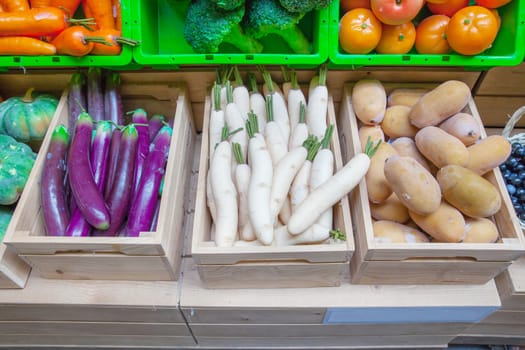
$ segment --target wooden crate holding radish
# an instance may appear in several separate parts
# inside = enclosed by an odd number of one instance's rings
[[[370,169],[365,178],[351,195],[352,215],[356,230],[356,249],[351,264],[351,283],[370,284],[484,284],[503,271],[515,260],[525,253],[525,241],[498,166],[490,163],[496,158],[485,148],[473,148],[472,144],[479,145],[487,136],[469,89],[460,82],[428,84],[404,84],[362,80],[345,85],[338,121],[343,159],[348,159],[361,152],[364,134],[374,139],[385,137],[384,147],[376,153],[382,161],[372,159]],[[458,111],[470,115],[471,125],[463,124],[454,131],[438,121],[457,114]],[[356,115],[363,112],[364,107],[382,114],[376,125],[366,129],[366,124],[372,125],[373,116],[366,121]],[[455,90],[448,99],[442,87],[461,90],[461,98]],[[423,119],[437,118],[427,126],[414,126]],[[364,100],[361,88],[369,83],[364,96],[380,96],[373,100]],[[493,142],[491,148],[503,150],[510,145],[498,146]],[[409,146],[402,147],[398,140],[405,140]],[[433,100],[423,99],[424,94],[431,94]],[[469,182],[452,187],[462,179]],[[459,193],[454,190],[466,187],[465,192]],[[448,145],[446,149],[454,152],[443,151],[443,144]],[[472,184],[480,185],[475,189],[470,188]],[[472,138],[462,142],[461,137]],[[404,106],[392,109],[393,105]],[[505,157],[506,149],[500,157]]]
[[[139,108],[144,109],[149,115],[162,114],[173,124],[173,132],[167,136],[169,151],[165,165],[164,180],[158,208],[158,214],[155,229],[151,226],[138,232],[138,236],[124,235],[117,233],[113,236],[48,236],[51,229],[44,215],[42,200],[46,194],[41,194],[41,184],[49,181],[42,177],[46,155],[50,149],[53,133],[49,132],[43,142],[25,191],[13,216],[13,222],[6,235],[5,243],[12,247],[45,278],[72,279],[149,280],[176,280],[179,274],[181,255],[183,244],[184,210],[191,169],[186,165],[190,163],[193,151],[194,139],[196,134],[187,89],[184,83],[165,82],[151,83],[142,83],[133,76],[130,83],[124,77],[120,84],[120,94],[124,111],[135,111]],[[69,126],[68,89],[63,94],[49,130],[58,130],[57,125]],[[79,117],[76,129],[86,121]],[[77,208],[83,205],[77,199]],[[123,128],[122,139],[127,135]],[[142,211],[140,217],[148,214]],[[127,221],[132,217],[128,213]],[[113,206],[108,204],[109,211]],[[78,179],[70,178],[72,182]],[[71,140],[72,145],[77,141]]]
[[[216,109],[210,93],[205,103],[201,149],[191,252],[201,279],[207,288],[270,288],[335,286],[340,285],[354,249],[352,225],[348,197],[344,195],[334,203],[329,221],[334,223],[327,230],[315,215],[324,212],[321,201],[313,217],[313,223],[308,223],[295,235],[291,234],[293,218],[301,205],[289,191],[304,164],[309,162],[308,151],[293,151],[303,147],[290,147],[285,141],[285,149],[282,153],[270,148],[281,142],[277,140],[269,141],[268,135],[263,136],[259,131],[252,134],[254,124],[258,126],[264,124],[257,116],[266,121],[265,132],[276,126],[276,134],[281,135],[277,114],[280,106],[286,106],[278,95],[270,92],[271,99],[264,95],[257,95],[262,104],[259,109],[251,108],[257,112],[248,117],[248,142],[246,146],[251,177],[248,181],[248,192],[239,191],[239,202],[236,206],[234,229],[224,231],[219,207],[216,184],[221,182],[222,178],[211,178],[222,169],[229,172],[222,176],[231,178],[231,159],[220,165],[217,154],[224,155],[222,148],[226,145],[226,155],[231,154],[228,145],[229,141],[219,141],[217,148],[210,147],[214,142],[211,120]],[[333,101],[326,91],[325,106],[326,112],[318,114],[326,118],[322,121],[325,126],[318,135],[322,138],[327,125],[333,125],[333,135],[324,146],[332,151],[335,164],[327,167],[331,174],[343,167],[337,131]],[[288,174],[282,165],[296,152],[304,152],[301,159]],[[245,220],[251,225],[251,233],[244,232],[241,220],[243,209],[248,209],[248,215]],[[289,135],[293,135],[294,125],[299,124],[297,115],[292,112],[289,117],[290,123]],[[230,125],[229,104],[225,113],[226,125]],[[346,233],[346,241],[330,235],[342,233]],[[291,214],[282,213],[290,199]],[[314,223],[319,223],[318,232],[310,228]],[[215,209],[210,206],[210,197],[215,198]],[[262,187],[266,189],[267,193],[253,192]],[[281,179],[285,184],[277,185],[274,179]],[[267,111],[274,111],[274,118],[268,116]],[[298,112],[300,104],[296,99],[288,100],[297,102]],[[210,167],[210,151],[213,159]],[[248,198],[241,199],[244,192]],[[310,217],[300,223],[311,221]],[[260,171],[269,167],[269,172]],[[271,100],[274,108],[268,106]],[[210,210],[216,210],[213,217]],[[211,181],[211,189],[206,182]],[[309,135],[307,131],[302,140]],[[237,192],[238,185],[232,191]],[[251,115],[246,109],[246,116]],[[262,149],[262,153],[255,152]]]

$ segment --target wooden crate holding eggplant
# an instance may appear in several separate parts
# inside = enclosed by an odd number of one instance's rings
[[[283,237],[289,237],[291,242],[295,239],[288,232],[285,226],[284,236],[277,233],[264,246],[259,239],[248,241],[238,240],[233,245],[227,246],[216,243],[214,224],[207,202],[207,178],[209,173],[210,131],[210,115],[212,111],[212,101],[209,93],[205,103],[202,138],[191,251],[192,257],[197,266],[198,273],[206,288],[271,288],[339,286],[347,270],[349,261],[354,249],[352,225],[348,199],[346,195],[333,206],[333,229],[338,229],[346,234],[346,241],[327,237],[312,244],[275,243]],[[335,128],[329,145],[335,160],[334,172],[343,166],[338,138],[333,101],[330,95],[327,102],[327,125],[332,124]]]
[[[177,280],[179,273],[183,243],[184,209],[191,170],[188,166],[193,152],[194,139],[196,134],[186,84],[173,82],[141,83],[139,78],[130,73],[120,81],[120,95],[124,111],[134,111],[142,107],[149,115],[162,114],[173,124],[173,131],[169,139],[169,152],[166,164],[156,227],[154,230],[140,231],[137,237],[127,236],[118,233],[114,236],[47,236],[43,215],[40,187],[46,155],[50,145],[52,132],[49,132],[43,142],[25,191],[13,216],[13,221],[6,235],[5,242],[43,276],[47,278],[68,279],[157,280]],[[68,126],[68,89],[63,94],[50,127],[52,131],[59,125]]]
[[[377,80],[364,80],[346,84],[338,121],[343,157],[349,159],[362,150],[363,139],[368,133],[372,138],[385,137],[384,147],[377,152],[367,175],[351,195],[352,212],[356,235],[356,249],[351,264],[351,283],[366,284],[482,284],[494,278],[525,253],[525,241],[498,166],[482,170],[494,158],[487,150],[488,143],[476,153],[470,145],[478,139],[486,139],[487,135],[468,87],[459,81],[449,81],[430,84],[383,83]],[[466,113],[472,127],[463,124],[458,128],[464,135],[451,136],[452,131],[445,132],[446,126],[436,121],[459,112]],[[384,111],[389,106],[380,124],[366,115],[372,111]],[[454,153],[446,159],[442,150],[445,143]],[[485,175],[463,170],[464,166],[478,170]],[[454,174],[459,174],[464,184],[453,187],[459,182]],[[462,142],[457,137],[470,137],[475,139]],[[420,129],[414,126],[414,118],[419,118]],[[460,194],[453,189],[468,187]],[[510,150],[510,145],[503,145],[504,153]],[[391,140],[407,141],[392,145]],[[447,99],[446,88],[454,98]],[[425,92],[434,99],[423,99]],[[490,147],[496,149],[497,139]],[[363,114],[363,108],[372,108]],[[474,227],[484,227],[475,232]],[[363,93],[370,98],[363,100]],[[396,161],[385,162],[389,158]],[[480,202],[473,202],[474,197]],[[481,221],[485,226],[478,226]]]

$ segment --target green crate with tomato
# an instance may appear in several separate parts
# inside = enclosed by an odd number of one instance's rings
[[[363,66],[454,66],[469,69],[488,69],[492,67],[519,65],[525,58],[525,0],[353,0],[334,0],[330,9],[330,39],[329,57],[331,64],[336,67],[357,68]]]

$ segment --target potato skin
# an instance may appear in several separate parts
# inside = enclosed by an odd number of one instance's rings
[[[381,220],[373,223],[374,238],[377,243],[424,243],[429,242],[428,237],[422,232],[414,228],[396,222],[385,220]]]
[[[390,157],[397,154],[394,148],[388,143],[381,143],[376,153],[372,156],[369,168],[365,176],[368,195],[370,202],[375,203],[380,203],[384,201],[392,194],[392,190],[385,177],[384,168],[385,160]]]
[[[387,97],[384,87],[380,81],[376,79],[361,79],[354,84],[351,95],[353,108],[357,118],[363,123],[367,125],[373,125],[380,124],[384,117]]]
[[[501,197],[498,189],[487,180],[469,169],[455,165],[449,165],[440,169],[437,174],[437,179],[442,191],[445,200],[469,217],[480,218],[492,216],[500,210],[501,206]]]
[[[427,126],[434,126],[440,123],[449,117],[461,111],[467,104],[471,96],[470,88],[463,82],[456,80],[447,80],[421,97],[412,108],[410,114],[410,119],[412,124],[419,128],[423,128]]]
[[[464,217],[460,211],[444,201],[442,201],[437,211],[429,215],[421,215],[409,210],[410,217],[419,227],[436,240],[440,242],[452,243],[456,243],[460,242],[465,238],[466,226]]]
[[[463,243],[493,243],[497,241],[499,237],[498,229],[494,223],[490,219],[484,218],[473,218],[465,217],[466,227],[466,234]]]
[[[480,130],[480,126],[478,122],[471,114],[467,113],[460,112],[452,116],[441,123],[439,127],[448,133],[457,138],[461,141],[467,146],[474,144],[480,137],[481,133]]]
[[[396,222],[401,223],[406,223],[409,219],[408,210],[405,205],[401,202],[395,193],[392,193],[386,200],[379,204],[370,203],[370,208],[371,216],[376,220],[387,220]]]
[[[438,210],[441,202],[441,191],[438,183],[431,173],[427,170],[414,159],[410,157],[392,156],[385,161],[384,168],[385,177],[394,192],[402,203],[410,210],[422,215],[428,215]]]
[[[414,106],[417,102],[425,93],[429,92],[429,89],[411,88],[396,88],[390,92],[387,98],[387,105],[390,106],[398,105],[402,105],[410,107]]]
[[[469,153],[465,145],[458,139],[438,127],[432,126],[428,126],[418,131],[415,137],[415,142],[417,147],[421,154],[439,168],[451,164],[465,166],[469,160]]]
[[[430,165],[426,158],[420,153],[413,139],[408,137],[401,137],[392,141],[391,144],[396,150],[400,156],[406,156],[414,158],[417,161],[426,169],[432,173],[432,170]]]
[[[361,145],[361,150],[364,151],[367,140],[369,136],[371,141],[375,144],[380,140],[385,142],[385,136],[383,131],[380,125],[363,125],[359,128],[358,133]]]
[[[492,135],[480,140],[466,149],[469,151],[469,161],[466,167],[479,175],[483,175],[502,164],[510,155],[512,150],[511,143],[504,137],[500,135]]]
[[[389,136],[392,140],[399,137],[414,137],[419,129],[412,125],[408,117],[411,109],[407,106],[399,105],[387,107],[381,126],[385,134]]]

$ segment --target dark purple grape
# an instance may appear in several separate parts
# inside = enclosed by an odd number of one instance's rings
[[[515,195],[510,195],[511,201],[513,205],[515,205],[519,204],[519,200],[518,197],[514,196]]]
[[[511,146],[512,151],[517,150],[515,149],[519,147],[522,145],[518,142],[513,142],[512,141]]]
[[[525,211],[522,211],[519,216],[519,218],[521,221],[525,221]]]
[[[517,188],[515,196],[516,195],[518,197],[524,195],[525,195],[525,188],[521,187],[519,188]]]
[[[515,171],[520,172],[524,171],[525,169],[525,164],[521,163],[520,163],[516,165],[515,170]]]
[[[525,204],[525,194],[520,194],[518,198],[519,202],[522,202],[520,203]]]
[[[513,172],[511,172],[506,179],[508,183],[512,183],[513,180],[518,178],[518,174]]]
[[[506,185],[507,190],[510,195],[513,196],[514,196],[517,191],[516,187],[512,184],[511,185],[510,183]],[[517,198],[516,196],[515,198]]]
[[[510,177],[512,173],[510,170],[505,170],[503,173],[503,175],[504,179],[508,181],[508,180]]]
[[[518,173],[518,179],[522,180],[522,182],[525,178],[525,171],[522,171]]]
[[[522,158],[525,156],[525,146],[521,145],[520,146],[516,148],[514,152],[513,152],[517,157]]]
[[[504,163],[499,166],[500,170],[502,173],[506,171],[507,169],[507,165]]]
[[[520,163],[520,160],[517,158],[512,156],[507,160],[506,164],[508,168],[513,169]]]
[[[519,204],[514,204],[513,206],[517,215],[519,216],[523,211],[523,207]]]

